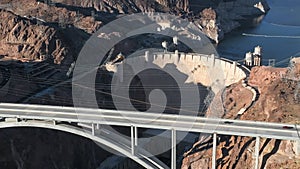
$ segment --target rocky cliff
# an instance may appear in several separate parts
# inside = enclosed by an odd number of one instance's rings
[[[223,116],[225,118],[234,119],[263,121],[283,123],[299,124],[300,118],[298,111],[300,109],[299,78],[300,68],[299,59],[294,59],[292,66],[287,68],[259,67],[254,67],[251,72],[248,82],[248,84],[256,88],[259,92],[259,98],[242,116],[238,116],[237,112],[251,101],[252,93],[248,91],[243,87],[241,82],[229,86],[226,90],[226,97],[223,102],[225,109]],[[253,154],[254,152],[255,138],[228,136],[220,136],[217,149],[217,168],[252,168],[254,163]],[[260,156],[260,168],[284,168],[295,169],[300,167],[299,163],[300,157],[296,155],[297,150],[295,142],[291,141],[286,141],[266,139],[261,139]],[[203,141],[199,142],[194,145],[195,148],[185,155],[182,165],[183,169],[200,169],[210,168],[211,160],[211,138],[207,138],[207,144]]]
[[[195,20],[195,23],[199,25],[199,26],[208,37],[212,39],[217,43],[224,38],[224,34],[228,33],[233,30],[241,26],[241,21],[249,20],[251,18],[256,16],[265,15],[270,8],[265,0],[238,0],[222,1],[220,0],[213,3],[210,0],[210,7],[212,8],[207,8],[194,15],[199,17],[200,14],[200,19]],[[197,11],[197,9],[191,5],[191,8]]]
[[[90,7],[94,8],[99,11],[103,11],[113,13],[120,13],[124,14],[128,13],[147,12],[170,12],[177,15],[181,15],[188,18],[198,24],[203,31],[206,35],[217,43],[224,38],[224,34],[229,32],[241,26],[239,20],[246,20],[247,17],[252,16],[264,15],[270,9],[266,1],[267,0],[233,0],[227,1],[219,0],[215,1],[207,0],[198,1],[188,0],[149,0],[145,1],[133,0],[114,0],[94,1],[90,0],[77,2],[77,1],[60,0],[59,2],[77,6]]]
[[[167,12],[187,18],[194,22],[209,37],[217,43],[225,36],[223,35],[240,26],[239,19],[245,19],[245,16],[259,15],[264,14],[269,9],[265,0],[250,0],[244,1],[240,0],[230,1],[216,1],[204,0],[200,2],[196,2],[189,0],[149,0],[145,1],[133,0],[110,0],[96,1],[92,0],[82,1],[60,0],[48,0],[44,1],[38,0],[9,0],[5,1],[1,1],[0,7],[1,27],[2,34],[0,42],[1,44],[0,55],[10,58],[22,60],[41,61],[48,59],[53,59],[55,64],[59,64],[65,59],[68,66],[78,54],[84,43],[89,37],[94,32],[106,23],[114,19],[119,14],[125,14],[154,11],[159,12]]]
[[[175,10],[182,10],[182,12],[188,12],[189,8],[189,0],[175,0],[177,1],[171,0],[123,0],[108,0],[98,1],[90,0],[82,1],[62,0],[58,0],[55,2],[57,2],[74,6],[86,7],[90,7],[95,9],[98,11],[113,13],[119,13],[124,14],[128,13],[147,12],[165,12]]]
[[[83,1],[61,0],[24,0],[20,1],[14,0],[10,0],[9,3],[1,2],[5,4],[5,8],[11,10],[12,12],[21,16],[32,16],[42,21],[65,24],[63,26],[72,25],[89,33],[92,33],[99,28],[102,24],[113,20],[115,15],[122,14],[127,14],[143,12],[166,12],[187,18],[194,22],[206,35],[217,43],[224,38],[224,34],[225,34],[240,26],[240,21],[249,20],[249,16],[254,17],[254,16],[263,15],[269,10],[269,6],[265,0],[241,0],[223,1],[219,0],[215,1],[207,0],[198,1],[186,0],[133,0],[105,0],[99,1],[89,0]]]
[[[0,54],[2,57],[13,58],[17,60],[21,60],[25,61],[27,60],[31,61],[38,60],[44,60],[51,57],[55,63],[61,63],[65,56],[64,56],[67,52],[66,45],[59,38],[56,30],[48,26],[35,24],[29,20],[16,15],[10,12],[4,10],[0,10],[0,18],[1,16],[0,25],[0,33],[1,31],[0,40]]]

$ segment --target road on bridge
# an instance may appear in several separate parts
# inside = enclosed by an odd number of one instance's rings
[[[171,130],[192,132],[215,133],[227,135],[234,135],[255,137],[259,136],[261,137],[288,140],[299,140],[299,128],[297,125],[274,123],[247,121],[223,119],[212,119],[208,118],[191,116],[150,113],[146,113],[130,111],[110,110],[102,109],[80,108],[55,106],[35,105],[0,103],[0,117],[4,118],[35,119],[50,121],[57,121],[82,123],[102,124],[120,126],[133,126],[141,128],[147,128]]]

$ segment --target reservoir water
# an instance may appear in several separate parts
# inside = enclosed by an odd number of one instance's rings
[[[253,48],[258,45],[263,46],[263,64],[268,65],[270,59],[275,59],[275,67],[284,67],[288,65],[290,57],[295,56],[300,57],[300,0],[267,0],[268,3],[271,9],[270,10],[265,17],[261,20],[259,24],[248,26],[246,25],[238,29],[227,35],[223,41],[216,47],[222,57],[235,60],[240,60],[244,59],[245,53],[249,51],[253,51]]]

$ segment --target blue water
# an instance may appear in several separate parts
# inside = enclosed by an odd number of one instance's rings
[[[300,56],[300,0],[268,0],[271,9],[261,22],[261,23],[255,26],[244,27],[233,32],[226,36],[224,40],[217,46],[217,48],[221,56],[231,59],[235,60],[239,60],[243,59],[246,52],[252,51],[255,46],[259,45],[263,47],[263,64],[268,65],[269,58],[277,60],[275,66],[282,67],[287,66],[290,56]]]

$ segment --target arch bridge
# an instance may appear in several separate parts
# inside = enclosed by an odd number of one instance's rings
[[[194,117],[186,115],[177,115],[150,113],[144,114],[140,112],[113,110],[68,107],[37,105],[0,103],[0,118],[1,116],[0,128],[19,127],[32,127],[47,128],[71,133],[88,138],[115,150],[134,160],[139,164],[146,168],[167,168],[176,169],[176,150],[177,140],[176,133],[180,131],[213,134],[213,145],[212,168],[216,168],[216,157],[217,135],[230,135],[256,137],[256,143],[254,155],[255,161],[255,168],[259,167],[259,144],[260,138],[268,138],[284,140],[294,140],[299,141],[299,125],[259,122],[235,120],[206,118],[202,117]],[[137,130],[141,128],[171,130],[171,166],[168,166],[162,162],[145,150],[139,148]],[[111,131],[101,127],[103,125],[123,126],[131,128],[131,138],[127,139]]]

